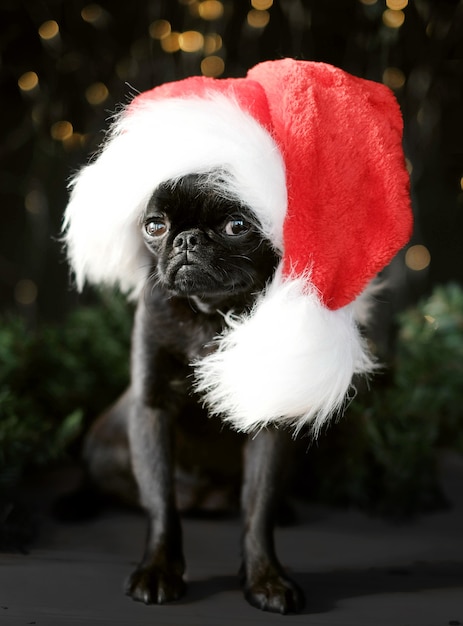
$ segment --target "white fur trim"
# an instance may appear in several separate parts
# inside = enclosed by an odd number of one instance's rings
[[[135,296],[140,292],[146,279],[149,263],[139,230],[139,221],[153,191],[163,181],[191,173],[200,173],[221,167],[227,175],[225,192],[237,197],[254,211],[264,232],[278,251],[282,250],[283,223],[287,207],[287,198],[284,163],[278,148],[268,132],[230,98],[213,93],[207,98],[178,98],[144,101],[127,109],[116,121],[108,141],[95,161],[81,170],[71,183],[72,193],[65,215],[63,230],[70,263],[75,273],[77,285],[80,290],[85,281],[115,285]]]
[[[357,325],[352,304],[334,311],[324,307],[314,289],[308,288],[307,276],[284,280],[278,271],[276,276],[249,316],[237,320],[229,318],[230,329],[218,340],[217,351],[196,362],[197,389],[213,413],[220,415],[238,430],[248,432],[267,426],[271,423],[291,426],[297,431],[309,422],[313,432],[317,433],[326,420],[343,407],[354,374],[366,374],[372,371],[375,365]]]

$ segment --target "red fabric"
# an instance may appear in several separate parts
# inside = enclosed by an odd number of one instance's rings
[[[402,149],[402,116],[392,92],[381,84],[357,78],[329,65],[286,59],[279,61],[262,63],[249,71],[248,77],[260,83],[266,91],[273,122],[274,136],[283,154],[287,170],[288,210],[284,228],[284,271],[287,275],[293,270],[299,273],[310,267],[312,271],[311,281],[319,290],[326,307],[336,309],[352,301],[410,238],[412,227],[409,193],[409,180]]]
[[[132,112],[145,98],[206,97],[212,91],[235,97],[241,106],[272,134],[285,160],[288,198],[288,210],[284,226],[284,246],[283,269],[285,275],[311,270],[311,283],[317,288],[324,303],[329,309],[336,309],[351,302],[409,239],[412,228],[408,178],[402,150],[402,120],[399,108],[391,91],[383,85],[357,78],[327,64],[286,59],[261,63],[251,69],[245,79],[218,79],[194,77],[160,86],[137,97],[131,106]]]
[[[272,133],[272,126],[270,113],[266,95],[262,86],[258,83],[249,79],[242,78],[232,79],[217,79],[200,76],[194,76],[182,80],[161,85],[141,94],[134,99],[130,106],[130,110],[135,111],[136,106],[147,100],[170,98],[185,98],[192,97],[207,98],[209,94],[219,93],[236,99],[242,109],[248,112],[263,126]]]

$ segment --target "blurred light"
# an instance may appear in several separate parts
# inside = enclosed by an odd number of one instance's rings
[[[361,3],[368,6],[376,4],[377,0],[360,0]]]
[[[423,106],[418,111],[416,117],[418,124],[422,126],[423,125],[425,124],[426,117],[426,113]]]
[[[222,37],[218,34],[211,34],[205,36],[204,43],[204,51],[207,56],[221,49],[223,44]]]
[[[396,11],[402,10],[408,6],[408,0],[386,0],[386,6],[390,9]]]
[[[442,19],[438,19],[433,21],[430,21],[426,28],[426,32],[427,36],[440,40],[442,40],[446,38],[450,29],[452,25],[452,21],[445,21]]]
[[[413,171],[413,165],[410,159],[406,158],[405,160],[406,166],[407,171],[409,175],[411,175]]]
[[[394,67],[389,67],[384,70],[382,78],[383,82],[387,86],[392,89],[398,89],[404,86],[406,79],[403,71],[398,68]]]
[[[50,40],[56,37],[59,33],[59,27],[58,23],[54,20],[50,20],[43,23],[39,28],[39,35],[42,39],[46,40]]]
[[[179,38],[180,34],[173,31],[167,36],[160,40],[161,45],[162,49],[166,52],[171,53],[177,52],[180,48],[179,42]]]
[[[405,263],[408,268],[415,271],[421,271],[427,268],[431,261],[431,256],[429,250],[423,245],[412,245],[407,251],[405,257]]]
[[[254,9],[259,10],[266,10],[272,7],[273,3],[273,0],[251,0],[251,4]]]
[[[269,22],[270,18],[270,14],[266,11],[252,9],[252,10],[248,12],[247,19],[249,26],[256,28],[264,28]]]
[[[463,192],[463,175],[460,180],[460,187]]]
[[[28,279],[22,279],[15,285],[14,294],[15,300],[20,304],[25,305],[29,305],[33,304],[36,300],[38,291],[37,286],[32,280]]]
[[[432,325],[436,324],[436,318],[430,315],[424,315],[424,319],[430,324]]]
[[[186,0],[188,1],[182,3],[188,5],[188,8],[190,15],[196,18],[200,18],[199,9],[199,4],[198,0]]]
[[[395,10],[387,9],[383,12],[382,17],[383,22],[387,27],[394,28],[398,28],[402,26],[404,22],[405,18],[405,14],[401,10],[397,11]]]
[[[160,40],[170,35],[171,31],[171,24],[167,20],[161,19],[153,22],[149,27],[149,34],[151,38]]]
[[[224,8],[223,3],[218,0],[205,0],[199,4],[198,9],[199,16],[203,19],[209,21],[218,19],[223,16]]]
[[[90,105],[99,105],[103,103],[107,98],[109,94],[108,89],[104,83],[100,82],[96,82],[91,85],[87,88],[85,92],[85,96]]]
[[[20,76],[18,80],[18,85],[21,90],[27,92],[31,91],[37,87],[39,82],[38,75],[33,71],[28,71]]]
[[[217,56],[208,56],[203,59],[201,63],[201,71],[204,76],[217,77],[224,73],[225,65],[223,59]]]
[[[81,16],[84,21],[88,23],[95,24],[102,20],[103,14],[103,10],[101,6],[97,4],[90,4],[86,6],[81,10]]]
[[[38,190],[36,189],[30,191],[26,194],[25,201],[25,207],[28,213],[36,215],[41,215],[46,212],[47,204],[47,200],[45,194]]]
[[[51,128],[51,135],[54,140],[64,141],[72,136],[73,132],[73,128],[72,124],[68,121],[63,120],[58,122],[54,123]]]
[[[79,149],[84,146],[86,140],[86,136],[80,133],[73,132],[70,136],[64,139],[63,142],[64,147],[68,150]]]
[[[191,53],[193,52],[197,52],[203,48],[204,44],[204,39],[203,35],[199,32],[195,31],[185,31],[179,35],[178,40],[178,45],[182,51]]]
[[[34,106],[31,111],[31,117],[32,121],[36,127],[40,127],[41,126],[43,121],[44,113],[43,107],[39,104],[39,105]]]

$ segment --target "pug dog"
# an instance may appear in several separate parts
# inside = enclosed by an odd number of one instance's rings
[[[228,313],[240,315],[250,310],[277,267],[279,256],[270,242],[264,237],[253,213],[238,200],[222,192],[219,172],[188,175],[161,183],[152,195],[139,225],[139,236],[149,252],[150,271],[135,312],[131,357],[131,385],[119,400],[97,421],[88,438],[85,453],[89,471],[96,484],[109,486],[116,493],[137,492],[139,502],[146,512],[148,524],[146,541],[141,561],[126,582],[126,594],[149,605],[179,600],[185,592],[181,521],[176,502],[174,474],[175,462],[174,430],[177,422],[199,414],[202,420],[218,420],[208,416],[193,388],[191,364],[215,348],[213,339],[223,331]],[[247,437],[245,444],[241,501],[243,519],[241,580],[246,600],[257,608],[282,614],[299,612],[305,603],[302,591],[286,574],[275,553],[273,529],[287,467],[286,454],[292,438],[285,430],[269,427]],[[229,428],[219,422],[221,430]],[[217,437],[223,436],[217,428]]]

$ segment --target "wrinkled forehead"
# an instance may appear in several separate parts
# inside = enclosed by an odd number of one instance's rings
[[[188,221],[192,218],[210,223],[215,223],[228,216],[238,214],[253,222],[256,227],[261,228],[258,220],[254,213],[242,200],[231,193],[225,182],[226,174],[222,169],[208,172],[189,174],[164,181],[157,186],[152,195],[146,208],[145,215],[152,212],[161,211],[173,219],[179,221]]]

